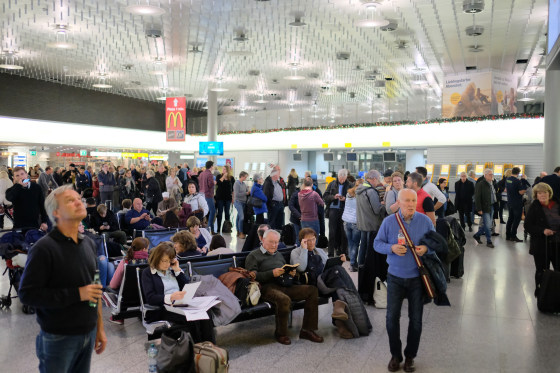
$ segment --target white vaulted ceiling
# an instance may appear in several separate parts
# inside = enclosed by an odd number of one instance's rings
[[[390,99],[393,103],[406,102],[407,110],[413,112],[440,105],[443,76],[465,72],[466,66],[476,66],[477,70],[495,69],[509,72],[519,77],[519,87],[530,87],[531,94],[542,95],[547,7],[547,0],[485,0],[483,12],[474,15],[463,12],[463,0],[382,0],[374,16],[391,20],[399,26],[393,31],[357,27],[357,21],[373,15],[365,7],[366,0],[294,0],[290,1],[218,0],[116,1],[72,0],[3,0],[0,9],[0,39],[3,56],[0,63],[20,65],[22,70],[0,70],[8,73],[152,101],[163,96],[187,96],[189,108],[201,110],[205,106],[208,89],[221,85],[229,90],[219,94],[221,113],[245,110],[281,109],[310,107],[314,102],[327,108],[361,104],[383,107]],[[131,14],[124,8],[138,4],[160,7],[164,14],[156,16]],[[481,36],[467,36],[465,29],[474,23],[485,28]],[[73,48],[59,49],[46,46],[57,41],[70,43]],[[298,16],[305,25],[300,27],[289,26]],[[289,75],[303,76],[304,80],[286,80]],[[111,85],[111,88],[94,88],[99,83]],[[515,63],[525,58],[528,63]],[[160,37],[147,37],[158,33]]]

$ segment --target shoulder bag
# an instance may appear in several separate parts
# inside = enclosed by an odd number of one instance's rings
[[[247,200],[247,204],[248,206],[257,208],[261,208],[263,204],[263,200],[260,199],[256,197],[250,196],[249,196]]]
[[[193,348],[194,343],[190,334],[184,330],[175,329],[166,331],[161,335],[161,342],[157,358],[157,364],[158,372],[171,373],[179,372],[194,373],[195,371],[195,356]]]
[[[431,279],[428,271],[423,264],[418,256],[415,251],[415,246],[410,237],[404,225],[402,218],[399,213],[395,213],[396,217],[398,223],[401,230],[404,235],[411,252],[418,267],[421,279],[424,286],[425,294],[431,301],[436,297],[435,288]]]

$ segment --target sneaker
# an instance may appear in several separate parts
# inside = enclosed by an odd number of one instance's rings
[[[476,234],[474,235],[473,236],[473,237],[476,241],[478,244],[482,244],[482,241],[480,240],[480,236],[479,238]]]
[[[489,242],[485,245],[490,248],[494,248],[495,247],[492,242]]]
[[[113,316],[115,315],[111,315],[109,319],[109,321],[115,324],[120,325],[124,325],[124,319],[117,319]]]
[[[499,233],[491,233],[491,236],[499,236]]]

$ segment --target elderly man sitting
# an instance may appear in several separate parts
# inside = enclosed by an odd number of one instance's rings
[[[278,278],[286,272],[282,267],[286,264],[283,255],[277,252],[280,235],[276,230],[267,230],[264,235],[261,247],[252,251],[246,258],[245,266],[247,270],[256,272],[256,279],[262,286],[262,300],[275,304],[276,312],[276,324],[275,337],[278,342],[285,345],[292,344],[288,334],[288,322],[292,301],[305,300],[304,313],[302,328],[299,335],[300,339],[307,339],[313,342],[322,343],[324,339],[313,331],[318,328],[318,291],[316,287],[308,285],[295,285],[288,287],[280,286]],[[295,276],[295,268],[291,274]]]
[[[152,219],[149,211],[143,208],[143,204],[141,198],[135,198],[133,202],[133,208],[127,212],[125,216],[125,220],[128,226],[132,229],[140,230],[144,230],[148,228],[152,223],[162,225],[163,223],[160,218],[156,218]]]

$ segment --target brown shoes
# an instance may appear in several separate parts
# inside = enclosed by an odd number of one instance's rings
[[[347,303],[344,302],[340,300],[336,300],[333,304],[333,312],[331,316],[333,319],[342,320],[348,320],[348,315],[346,312]]]
[[[412,358],[406,357],[403,369],[406,372],[414,372],[415,370],[414,361]]]
[[[388,370],[391,372],[397,372],[400,368],[400,362],[398,358],[394,357],[392,357],[388,365]]]
[[[301,330],[299,335],[300,339],[306,339],[316,343],[322,343],[324,339],[313,331],[302,329]]]
[[[287,336],[283,336],[277,335],[275,332],[275,338],[277,342],[282,344],[285,345],[290,345],[291,343],[291,341],[289,337]]]
[[[336,320],[335,318],[334,322],[340,337],[344,339],[350,339],[354,338],[354,336],[350,330],[346,327],[345,323],[341,320]]]

